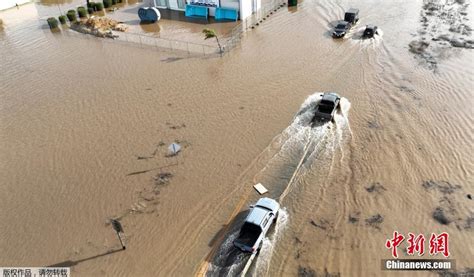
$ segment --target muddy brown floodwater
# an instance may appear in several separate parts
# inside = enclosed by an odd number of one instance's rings
[[[473,51],[450,41],[471,40],[472,8],[457,7],[471,1],[457,1],[432,10],[421,1],[302,1],[297,8],[283,8],[244,36],[240,45],[223,57],[188,57],[166,52],[51,32],[43,19],[58,11],[58,6],[36,3],[1,12],[0,47],[0,266],[72,266],[73,276],[191,276],[198,273],[237,275],[238,261],[219,257],[245,213],[247,205],[258,198],[251,185],[260,181],[270,190],[269,196],[281,199],[284,215],[248,274],[256,276],[314,276],[322,274],[349,276],[400,276],[406,273],[380,271],[381,259],[392,257],[384,243],[395,231],[429,234],[448,232],[451,256],[459,272],[472,271],[474,251],[473,221],[474,165],[472,142],[474,138],[473,87],[474,60]],[[334,91],[346,98],[334,124],[310,129],[304,125],[306,107],[315,104],[314,92]],[[361,21],[345,39],[335,41],[330,36],[331,25],[353,4],[361,10]],[[463,17],[451,31],[443,27],[450,40],[441,39],[433,27],[451,22],[429,18],[443,14],[439,9],[455,7]],[[122,252],[108,219],[120,218],[125,231],[127,250]],[[360,29],[369,22],[378,25],[384,35],[372,40],[360,40]],[[165,157],[168,145],[177,140],[184,147],[177,157]],[[430,45],[412,52],[413,41],[424,41]],[[410,272],[410,275],[431,276],[437,272]],[[61,6],[64,10],[78,2],[66,1]]]

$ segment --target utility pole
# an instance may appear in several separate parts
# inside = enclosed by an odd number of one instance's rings
[[[121,224],[118,220],[114,219],[111,220],[111,221],[113,228],[116,232],[120,242],[122,246],[122,249],[125,250],[126,248],[126,247],[122,239],[121,234],[125,233],[124,232]]]

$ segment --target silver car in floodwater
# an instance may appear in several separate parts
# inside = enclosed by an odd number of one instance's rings
[[[280,207],[279,203],[273,199],[269,198],[260,198],[252,208],[243,225],[237,238],[234,242],[234,246],[245,252],[257,253],[261,248],[263,243],[263,239],[270,228],[276,221]]]

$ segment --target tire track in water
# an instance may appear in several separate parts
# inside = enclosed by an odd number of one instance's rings
[[[225,237],[225,235],[228,231],[232,220],[239,212],[245,204],[248,198],[251,191],[250,189],[247,189],[241,197],[238,202],[225,224],[226,226],[221,234],[217,237],[216,241],[211,249],[209,253],[201,263],[195,276],[205,276],[208,271],[211,261],[218,249],[218,248],[223,241]],[[273,144],[279,139],[280,135],[277,135],[271,142],[263,152],[256,158],[252,162],[241,175],[238,179],[240,181],[244,180],[245,176],[255,167],[267,152],[271,149]],[[236,186],[236,188],[229,196],[234,194],[234,192],[241,188],[240,186]],[[223,200],[219,206],[223,205],[227,201]],[[244,182],[237,182],[241,184]]]
[[[239,211],[243,208],[249,196],[251,190],[249,188],[241,198],[227,222],[224,231],[218,241],[213,248],[206,259],[206,261],[212,260],[219,249],[217,248],[223,247],[229,249],[229,246],[232,247],[232,240],[236,237],[237,233],[231,233],[227,239],[225,239],[225,236],[228,232],[232,221],[237,215]],[[289,133],[295,123],[298,125],[299,123],[298,114],[292,125],[279,135],[275,137],[267,148],[267,150],[271,149],[276,141],[283,137],[288,136],[283,142],[279,142],[280,146],[278,149],[284,149],[288,144],[288,142],[291,142],[292,137]],[[207,270],[211,269],[211,271],[215,269],[214,267],[209,268],[210,264],[209,262],[205,262],[201,266],[198,272],[197,276],[203,276],[210,272]],[[268,161],[265,165],[252,179],[253,183],[257,183],[258,175],[268,167],[269,161],[273,160],[280,152],[277,150]],[[303,111],[307,112],[310,101],[307,100],[303,105],[305,107],[300,110],[299,114]],[[232,269],[236,267],[235,265],[231,265],[231,269],[225,273],[228,275]],[[222,275],[219,270],[217,273],[219,276]]]
[[[325,124],[317,127],[311,131],[319,129],[325,131],[319,139],[318,142],[312,135],[309,141],[305,145],[305,150],[287,186],[279,198],[279,202],[282,204],[291,191],[295,184],[304,181],[306,174],[318,169],[313,168],[313,161],[315,161],[320,151],[326,152],[332,157],[332,153],[336,152],[336,149],[341,148],[342,134],[341,128],[348,127],[347,113],[351,104],[345,99],[343,99],[341,104],[343,111],[341,112],[342,116],[336,115],[334,124],[337,128],[332,128],[328,130],[329,125]],[[252,274],[254,276],[267,276],[270,269],[271,262],[274,251],[273,250],[279,237],[275,235],[275,238],[268,240],[267,248],[260,254]],[[327,171],[328,172],[327,176],[331,175],[334,159],[331,158],[331,163]],[[329,141],[329,147],[321,149],[321,144],[326,141],[327,138]],[[324,196],[325,187],[319,195],[322,197]],[[317,132],[313,132],[313,135],[318,135]],[[284,229],[285,225],[281,228]],[[303,226],[301,223],[299,226]]]
[[[252,173],[252,170],[256,170],[263,160],[272,160],[278,153],[277,149],[275,145],[280,145],[283,134],[279,134],[273,138],[269,144],[259,156],[252,161],[252,162],[239,177],[237,182],[236,188],[229,195],[229,199],[236,191],[243,189],[241,184],[245,184],[247,179],[251,179],[253,183],[257,183],[257,177],[260,172],[265,169],[268,163],[265,161],[263,169],[256,173]],[[195,276],[205,276],[211,264],[210,260],[212,260],[218,249],[224,241],[225,237],[229,230],[232,221],[242,209],[250,196],[251,188],[247,188],[235,207],[225,225],[226,226],[217,238],[211,250],[204,260],[201,262],[198,270]],[[228,199],[223,199],[218,207],[229,201]],[[270,157],[264,157],[269,154],[272,156]],[[252,177],[246,175],[248,175],[254,176]]]
[[[311,157],[317,156],[313,153],[320,151],[320,146],[329,132],[325,131],[327,127],[327,124],[313,128],[308,126],[312,117],[312,109],[314,109],[321,94],[317,93],[307,98],[294,119],[292,124],[279,135],[275,137],[269,145],[254,161],[252,165],[247,168],[247,172],[257,169],[256,161],[266,161],[259,171],[253,175],[252,181],[256,184],[261,173],[270,167],[273,160],[288,157],[294,150],[294,143],[301,141],[301,136],[306,140],[303,153],[297,162],[297,165],[288,183],[279,198],[281,203],[291,190],[294,183],[299,181],[303,175],[311,169]],[[237,229],[231,224],[242,209],[250,196],[251,188],[249,187],[241,197],[228,220],[224,229],[209,253],[198,269],[196,276],[213,275],[233,275],[238,273],[242,269],[243,261],[249,257],[232,253],[232,241],[238,233],[238,227]],[[263,272],[267,272],[270,266],[272,250],[281,232],[280,229],[284,229],[288,219],[282,220],[278,220],[282,222],[278,224],[274,235],[267,239],[265,245],[267,245],[257,261],[257,268],[266,267]],[[229,255],[235,255],[235,260],[229,265]],[[350,107],[350,103],[344,99],[340,103]],[[228,265],[224,268],[219,268],[218,264]],[[320,139],[316,145],[315,135]],[[240,178],[239,183],[243,184],[244,178]],[[307,168],[303,173],[300,172],[301,168]],[[222,260],[216,262],[216,256]],[[248,174],[244,172],[242,176]]]
[[[305,223],[300,220],[308,217],[306,216],[311,212],[317,211],[325,198],[328,184],[327,182],[322,182],[319,187],[317,198],[312,198],[313,195],[309,196],[305,195],[299,199],[289,199],[295,201],[295,203],[291,202],[286,205],[291,206],[295,212],[298,212],[298,217],[300,222],[293,222],[292,226],[299,226],[291,232],[294,234],[299,234],[304,228]],[[292,254],[288,251],[283,254],[282,261],[279,267],[278,272],[284,272],[283,268],[290,258]],[[330,174],[332,166],[332,158],[328,168],[324,168],[327,173],[322,179],[326,181]],[[313,185],[304,180],[302,175],[299,180],[304,186],[309,186]],[[311,168],[307,169],[311,171]]]
[[[288,200],[286,206],[291,208],[299,216],[294,219],[301,222],[292,222],[292,226],[299,226],[291,232],[294,234],[301,232],[305,224],[300,220],[307,217],[308,212],[314,213],[323,203],[321,200],[325,198],[325,193],[327,190],[328,182],[323,182],[318,186],[317,193],[311,192],[303,194],[304,189],[315,185],[308,183],[305,179],[309,178],[316,173],[326,172],[325,176],[317,175],[319,180],[327,180],[328,176],[332,173],[334,158],[333,153],[343,146],[343,137],[344,130],[350,130],[346,116],[351,103],[347,102],[342,104],[344,111],[342,112],[343,116],[339,115],[336,116],[336,122],[337,128],[333,128],[334,132],[326,132],[329,136],[324,146],[329,147],[318,147],[311,153],[307,163],[304,163],[304,170],[295,181],[300,184],[300,190],[293,192]],[[287,249],[282,253],[280,253],[280,260],[277,272],[284,272],[283,268],[290,258],[291,252]],[[324,165],[316,167],[315,161],[319,160],[324,157],[330,157],[330,163],[325,167]],[[270,267],[268,266],[265,273],[264,275],[268,275]],[[302,192],[303,195],[297,194]]]
[[[324,137],[320,140],[316,146],[312,147],[315,141],[316,140],[310,140],[305,144],[304,148],[304,152],[294,172],[289,181],[287,186],[279,198],[278,202],[282,203],[285,198],[291,190],[293,184],[300,180],[303,174],[299,174],[302,167],[307,162],[309,157],[308,154],[311,156],[314,150],[317,149],[324,139],[326,133],[324,133]],[[260,254],[261,258],[257,260],[254,271],[252,275],[255,276],[266,276],[270,268],[273,251],[278,236],[276,234],[273,239],[266,239]],[[323,128],[326,126],[324,125],[317,127],[319,128]],[[280,231],[279,226],[276,226],[277,231]],[[245,270],[242,274],[242,276],[245,276],[246,272]],[[285,212],[287,221],[288,214]],[[285,224],[281,227],[284,228]]]

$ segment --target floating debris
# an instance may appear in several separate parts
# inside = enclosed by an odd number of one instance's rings
[[[370,186],[366,188],[366,191],[370,193],[376,192],[377,193],[381,193],[387,190],[378,182],[376,182],[374,183]]]
[[[130,173],[129,173],[125,176],[129,176],[136,175],[146,173],[152,170],[144,170],[142,171],[138,171]]]
[[[183,123],[180,125],[174,125],[170,126],[170,129],[176,130],[177,129],[185,128],[187,126]]]
[[[79,21],[71,25],[71,29],[81,33],[93,35],[99,37],[115,38],[119,36],[113,34],[112,30],[117,31],[124,32],[129,28],[125,24],[109,18],[105,17],[98,17],[92,16],[83,22]]]
[[[298,268],[298,277],[314,277],[316,276],[316,272],[313,269],[300,266]]]
[[[168,149],[168,153],[167,155],[168,157],[175,156],[181,151],[181,147],[180,145],[176,143],[171,143],[173,144],[169,145]]]
[[[261,195],[267,193],[268,191],[261,183],[257,183],[259,184],[254,185],[255,190]]]
[[[320,220],[320,222],[318,223],[313,220],[311,220],[310,223],[312,225],[315,227],[319,228],[323,230],[326,230],[328,226],[328,222],[324,220]]]
[[[383,223],[384,219],[382,215],[378,214],[377,214],[370,217],[365,220],[367,225],[380,230],[380,224]]]
[[[444,194],[451,194],[460,189],[462,187],[458,185],[454,185],[446,181],[437,181],[429,180],[424,182],[423,181],[422,186],[427,190],[434,189]]]
[[[424,53],[427,48],[428,48],[429,44],[430,43],[423,41],[419,41],[415,40],[409,43],[409,47],[411,52],[416,54],[420,54]]]
[[[340,277],[341,275],[339,272],[333,273],[328,272],[327,268],[324,268],[324,272],[319,272],[312,269],[308,267],[309,268],[306,267],[298,266],[298,277],[316,277],[320,276],[329,277]]]
[[[447,225],[451,223],[451,221],[447,216],[443,208],[439,207],[437,207],[433,213],[433,217],[436,221],[440,223],[440,224]]]
[[[353,224],[358,222],[359,221],[360,213],[361,212],[358,212],[354,214],[350,214],[348,219],[349,223],[353,223]]]
[[[145,160],[150,159],[155,157],[158,151],[158,149],[155,149],[153,153],[151,155],[147,156],[137,156],[137,159],[140,160]]]
[[[154,176],[153,178],[155,182],[155,185],[161,185],[168,184],[170,180],[173,176],[174,175],[168,172],[163,172],[165,173],[160,173]]]

